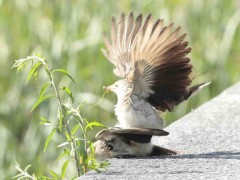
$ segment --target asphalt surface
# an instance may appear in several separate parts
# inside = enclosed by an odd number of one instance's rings
[[[156,179],[167,179],[171,180],[178,179],[232,179],[230,180],[240,179],[240,82],[226,90],[218,96],[204,104],[184,117],[170,125],[165,130],[171,133],[166,137],[155,137],[153,140],[154,144],[171,149],[176,150],[179,154],[175,156],[151,157],[145,158],[123,159],[110,159],[111,166],[106,171],[99,173],[92,171],[80,178],[85,180],[110,179],[116,180],[125,179],[143,179],[147,180]]]

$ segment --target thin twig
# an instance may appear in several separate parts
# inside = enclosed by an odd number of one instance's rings
[[[76,151],[77,148],[76,147],[75,141],[72,136],[70,129],[68,125],[69,124],[65,122],[66,112],[65,112],[63,104],[62,104],[60,96],[58,91],[56,87],[56,85],[51,72],[49,69],[49,68],[45,62],[43,63],[45,64],[43,64],[47,73],[49,76],[51,83],[56,95],[60,109],[60,110],[62,117],[59,118],[62,118],[62,122],[65,127],[66,127],[68,135],[69,135],[71,143],[72,143],[74,150],[74,156],[76,163],[78,175],[79,176],[81,175],[80,171],[81,172],[79,163],[79,159]],[[59,123],[61,123],[60,121]]]

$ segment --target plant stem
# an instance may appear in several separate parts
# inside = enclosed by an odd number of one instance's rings
[[[54,90],[58,101],[60,113],[63,116],[59,118],[62,118],[62,122],[59,121],[59,123],[61,123],[66,127],[68,135],[69,135],[71,143],[72,143],[74,150],[74,156],[76,163],[78,176],[82,175],[81,174],[80,171],[81,173],[80,167],[79,160],[76,150],[77,152],[77,150],[76,146],[75,141],[72,136],[70,129],[67,122],[65,122],[66,112],[65,112],[63,104],[62,104],[60,96],[56,86],[55,82],[53,78],[53,76],[46,63],[44,62],[43,64],[48,75],[50,79],[50,81]]]

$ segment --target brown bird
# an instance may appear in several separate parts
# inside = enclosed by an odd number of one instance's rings
[[[163,20],[161,19],[154,21],[150,13],[144,21],[141,13],[135,20],[133,13],[130,13],[126,18],[123,13],[117,21],[113,16],[111,23],[111,39],[105,39],[106,50],[102,50],[106,57],[115,67],[114,71],[115,75],[123,79],[117,81],[112,85],[104,88],[107,90],[115,92],[118,98],[115,108],[115,113],[119,122],[119,126],[123,128],[163,128],[163,120],[159,115],[158,110],[162,111],[173,110],[174,106],[189,98],[203,87],[209,84],[209,82],[196,85],[197,86],[189,87],[192,81],[190,75],[192,68],[189,57],[187,56],[191,49],[185,39],[186,33],[180,34],[180,27],[174,28],[173,23],[167,26],[163,26]]]
[[[106,159],[113,158],[136,157],[154,156],[169,155],[173,155],[177,154],[176,152],[162,147],[157,146],[152,144],[151,141],[152,136],[165,136],[169,134],[169,133],[163,130],[159,129],[150,129],[140,128],[128,129],[114,128],[111,128],[100,131],[96,136],[97,141],[93,144],[95,157],[98,161],[102,161]],[[88,153],[91,153],[90,149],[88,149]]]

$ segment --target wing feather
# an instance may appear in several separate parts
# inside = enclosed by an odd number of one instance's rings
[[[118,44],[117,48],[119,49],[120,53],[123,53],[123,36],[125,24],[125,15],[122,13],[119,19],[118,26],[117,41],[118,42],[117,46]]]
[[[136,19],[135,24],[132,35],[131,42],[132,43],[136,36],[139,32],[142,25],[142,14],[140,14]]]
[[[134,25],[133,23],[134,19],[133,14],[134,13],[130,12],[127,19],[127,24],[125,29],[124,38],[124,51],[126,52],[130,52],[130,46],[129,48],[130,41],[131,41],[129,37],[130,37],[133,30],[133,25]]]
[[[140,143],[149,143],[151,140],[152,136],[167,136],[169,133],[161,129],[154,129],[140,128],[124,129],[116,127],[114,128],[105,129],[97,133],[95,137],[97,140],[102,139],[104,140],[110,136],[117,136],[127,140],[128,141],[132,141]]]
[[[117,26],[115,17],[112,17],[111,22],[111,41],[114,46],[116,45],[117,37],[116,38],[117,30]]]
[[[161,18],[154,22],[151,14],[148,15],[144,22],[141,14],[135,18],[131,11],[126,18],[123,12],[117,22],[113,17],[111,23],[111,43],[109,40],[105,40],[106,49],[103,53],[109,61],[115,65],[115,74],[120,77],[126,78],[133,86],[131,95],[138,95],[145,99],[157,109],[162,111],[171,110],[177,104],[184,100],[184,99],[189,93],[189,89],[188,87],[191,83],[190,75],[192,68],[190,61],[187,55],[192,49],[188,47],[188,43],[185,39],[187,34],[180,34],[181,27],[174,28],[173,23],[167,26],[163,26],[163,21]]]

